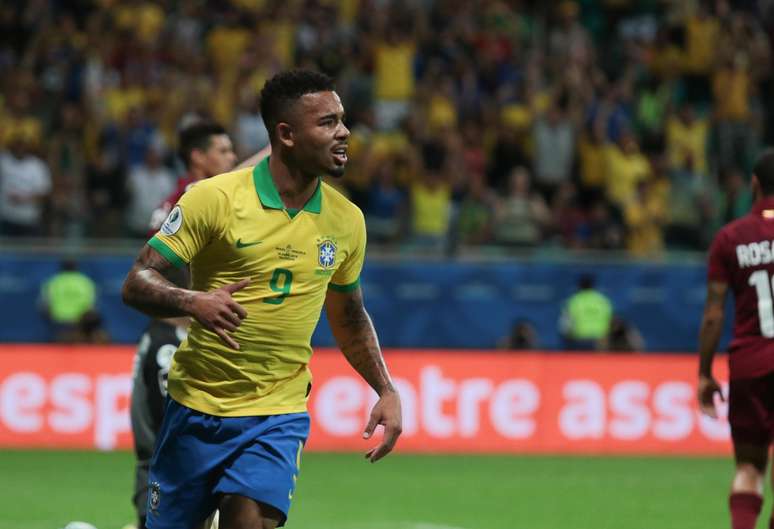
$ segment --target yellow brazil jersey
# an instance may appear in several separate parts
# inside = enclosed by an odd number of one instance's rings
[[[193,289],[206,292],[249,277],[250,284],[232,296],[249,313],[232,336],[240,345],[240,350],[232,350],[215,335],[194,320],[187,337],[175,354],[168,381],[168,393],[181,404],[208,414],[220,416],[267,415],[305,411],[312,376],[307,365],[311,355],[310,339],[319,318],[328,288],[347,292],[357,288],[365,250],[365,225],[362,212],[333,188],[320,180],[314,194],[302,210],[294,213],[285,209],[270,174],[267,158],[255,167],[238,170],[201,181],[187,191],[149,244],[176,266],[190,264]]]

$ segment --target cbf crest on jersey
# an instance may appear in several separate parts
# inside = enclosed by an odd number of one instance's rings
[[[165,235],[172,235],[176,233],[180,228],[182,224],[183,220],[183,215],[180,206],[175,206],[171,211],[159,230]]]
[[[335,264],[337,247],[331,240],[327,239],[318,244],[318,263],[322,268],[327,269],[332,268]]]

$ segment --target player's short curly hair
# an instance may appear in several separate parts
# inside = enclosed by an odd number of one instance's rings
[[[753,168],[753,173],[757,178],[764,195],[774,195],[774,148],[767,148],[757,159]]]
[[[178,153],[187,168],[190,168],[191,162],[191,155],[194,150],[198,150],[205,151],[210,148],[212,136],[227,134],[226,130],[219,124],[211,121],[198,121],[184,128],[179,132],[178,139]]]
[[[322,73],[309,70],[298,69],[278,73],[266,82],[261,92],[260,104],[262,117],[269,134],[270,139],[274,141],[276,125],[280,122],[288,120],[288,114],[294,103],[305,94],[334,90],[334,82],[332,78]]]

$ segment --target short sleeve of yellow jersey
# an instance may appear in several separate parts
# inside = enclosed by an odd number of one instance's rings
[[[178,267],[188,263],[211,241],[221,236],[224,230],[226,215],[226,201],[220,190],[204,181],[191,187],[181,198],[162,225],[159,232],[147,243],[165,257],[169,262]]]
[[[359,286],[359,278],[364,263],[366,243],[366,232],[365,221],[362,212],[358,209],[357,211],[358,215],[354,222],[355,228],[352,238],[351,250],[332,277],[328,288],[336,291],[345,292],[351,291],[355,289]]]

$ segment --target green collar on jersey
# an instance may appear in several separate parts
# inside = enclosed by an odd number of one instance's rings
[[[263,206],[269,208],[282,210],[286,209],[274,184],[269,168],[269,156],[254,167],[253,174],[253,178],[255,187],[260,200]],[[314,193],[304,206],[303,210],[311,213],[320,214],[322,201],[321,179],[318,178],[317,186]]]

